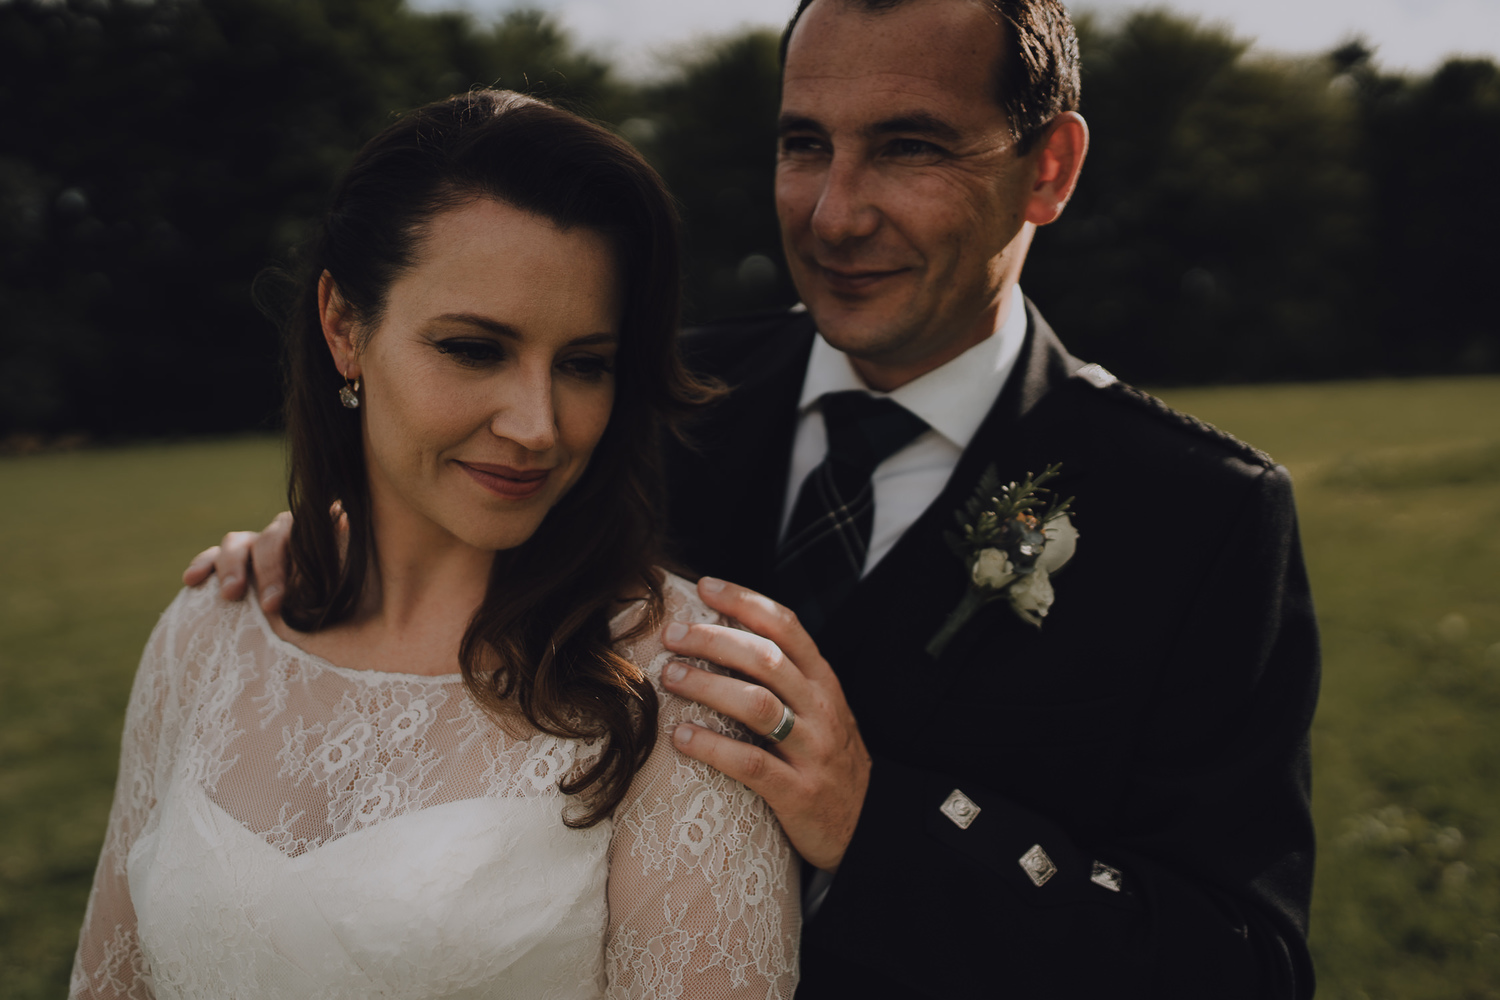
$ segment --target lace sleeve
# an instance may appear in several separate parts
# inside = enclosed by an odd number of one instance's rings
[[[201,603],[201,596],[185,590],[158,622],[145,648],[127,705],[117,782],[104,843],[88,902],[70,982],[70,998],[126,998],[148,1000],[154,995],[136,932],[136,917],[130,896],[126,870],[128,852],[147,825],[156,804],[157,788],[172,721],[167,706],[177,699],[171,690],[171,653],[178,630],[173,627],[187,603]]]
[[[610,850],[609,927],[606,955],[610,997],[692,998],[698,1000],[790,998],[796,986],[800,920],[797,861],[769,806],[745,786],[677,752],[670,738],[674,726],[686,720],[744,740],[748,735],[737,723],[657,689],[661,702],[659,737],[654,750],[618,811]],[[668,601],[677,620],[718,620],[693,594],[690,602]],[[657,651],[648,662],[638,659],[655,681],[668,657],[659,644],[641,642]]]

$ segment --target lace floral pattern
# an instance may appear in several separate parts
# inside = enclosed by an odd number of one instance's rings
[[[254,604],[223,604],[209,592],[188,590],[169,608],[148,643],[129,703],[115,802],[69,988],[73,997],[404,997],[518,995],[545,997],[789,997],[796,983],[797,868],[769,807],[742,786],[676,752],[664,734],[613,818],[587,830],[570,830],[561,821],[572,800],[556,786],[598,748],[536,732],[502,730],[470,701],[459,678],[378,673],[336,667],[277,638]],[[662,734],[684,720],[743,737],[736,724],[659,691]],[[718,621],[685,580],[667,577],[668,614],[678,621]],[[669,655],[651,635],[620,649],[656,683]]]

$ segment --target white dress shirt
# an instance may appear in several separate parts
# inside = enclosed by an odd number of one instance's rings
[[[867,574],[942,491],[963,453],[997,397],[1016,362],[1027,330],[1024,297],[1016,286],[1009,309],[998,319],[995,333],[952,360],[887,394],[870,389],[857,373],[849,357],[817,336],[812,347],[799,404],[799,420],[793,445],[781,526],[783,538],[802,483],[827,454],[827,437],[819,400],[827,393],[858,389],[876,397],[887,396],[927,422],[929,429],[882,462],[873,472],[874,509],[872,535],[863,572]]]

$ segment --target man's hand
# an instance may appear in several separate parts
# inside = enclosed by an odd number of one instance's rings
[[[758,733],[769,733],[781,722],[783,703],[796,714],[795,724],[784,741],[764,749],[689,724],[678,726],[673,741],[681,752],[711,766],[760,794],[776,813],[793,846],[806,861],[823,870],[836,870],[854,834],[869,782],[871,761],[837,678],[793,613],[756,592],[705,576],[698,584],[699,594],[707,605],[741,623],[749,632],[713,625],[668,625],[663,637],[670,651],[725,666],[753,683],[670,662],[664,672],[664,685],[674,693],[736,719]]]
[[[183,574],[184,585],[197,586],[216,573],[219,579],[220,595],[227,600],[237,600],[245,596],[249,574],[253,570],[259,582],[259,596],[262,607],[269,615],[278,612],[284,594],[286,546],[290,536],[292,517],[289,512],[282,512],[261,532],[229,532],[219,544],[202,552],[193,559]]]

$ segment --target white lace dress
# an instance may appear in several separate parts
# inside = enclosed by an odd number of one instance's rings
[[[432,677],[340,668],[278,638],[254,601],[223,603],[207,588],[183,591],[163,616],[146,648],[128,707],[114,804],[70,982],[72,997],[308,999],[402,998],[789,997],[795,987],[799,924],[795,859],[769,808],[747,788],[677,753],[668,735],[684,719],[743,736],[724,718],[661,691],[660,737],[613,817],[588,829],[568,829],[558,779],[596,747],[494,722],[472,703],[458,675]],[[668,617],[678,621],[718,621],[689,583],[667,577]],[[656,682],[668,657],[654,633],[620,650]],[[639,612],[626,611],[613,624],[621,635]]]

